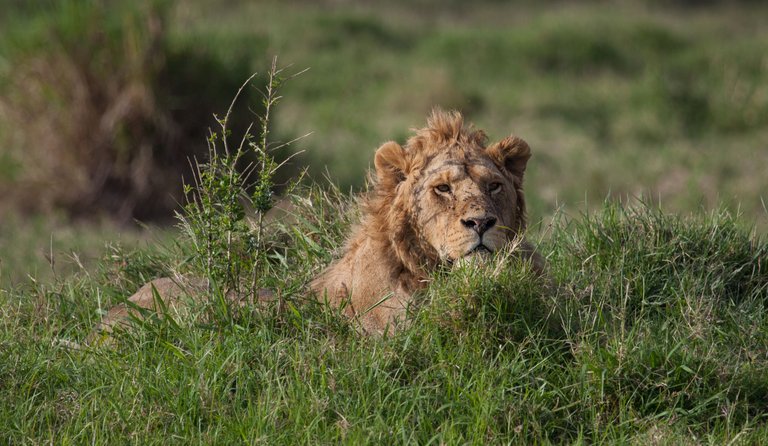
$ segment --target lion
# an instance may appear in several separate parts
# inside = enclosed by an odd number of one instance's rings
[[[416,130],[403,147],[395,141],[384,142],[375,153],[371,191],[361,199],[362,218],[348,238],[340,257],[317,276],[309,285],[311,295],[341,309],[366,334],[393,333],[407,324],[406,315],[416,293],[426,287],[433,271],[441,266],[490,255],[515,241],[519,254],[530,261],[537,272],[544,273],[544,261],[530,244],[522,239],[527,221],[523,179],[531,151],[527,143],[517,136],[509,136],[489,145],[487,136],[483,131],[466,124],[460,112],[435,109],[428,118],[426,127]],[[169,308],[176,309],[182,296],[205,294],[202,280],[161,278],[148,283],[127,300],[140,307],[154,309],[156,296],[161,296]],[[124,304],[113,308],[99,328],[108,332],[116,322],[126,318],[131,311]],[[257,297],[256,304],[270,299],[272,293],[262,290]],[[238,305],[254,304],[230,293],[228,297]]]
[[[371,333],[393,332],[405,324],[405,315],[415,293],[426,286],[432,271],[441,265],[450,264],[469,258],[489,255],[521,237],[526,229],[527,219],[523,181],[527,163],[531,156],[530,146],[522,139],[512,135],[488,146],[486,133],[465,123],[460,112],[435,109],[427,121],[427,126],[416,131],[403,147],[395,141],[385,142],[375,153],[374,163],[373,190],[362,202],[363,218],[346,243],[343,256],[318,276],[310,285],[316,296],[324,297],[333,305],[343,307],[346,315],[358,321],[364,332]],[[529,243],[523,240],[518,245],[519,254],[531,261],[535,272],[544,273],[544,262]]]

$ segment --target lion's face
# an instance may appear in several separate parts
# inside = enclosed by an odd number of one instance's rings
[[[387,213],[387,221],[392,235],[391,240],[401,258],[423,263],[451,262],[470,256],[489,254],[501,248],[525,228],[525,202],[522,190],[523,175],[530,152],[528,145],[520,138],[510,137],[486,147],[484,133],[464,127],[459,115],[442,114],[431,119],[428,127],[419,131],[404,148],[393,142],[386,143],[377,152],[375,162],[376,166],[381,210]]]
[[[413,186],[414,214],[412,219],[428,243],[436,252],[441,260],[453,261],[469,255],[490,253],[499,249],[517,232],[517,193],[513,183],[480,147],[473,150],[463,150],[456,148],[437,155],[426,165]]]

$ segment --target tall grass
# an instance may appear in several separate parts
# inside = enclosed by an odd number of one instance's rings
[[[549,259],[551,283],[512,257],[497,254],[492,262],[437,273],[413,310],[410,327],[389,338],[361,338],[335,310],[306,298],[306,283],[331,259],[349,225],[350,198],[314,187],[295,196],[291,225],[276,224],[265,232],[270,285],[285,298],[285,309],[269,308],[235,316],[235,320],[196,320],[149,319],[134,331],[118,333],[115,349],[89,348],[73,351],[56,344],[62,340],[80,341],[90,332],[102,308],[135,289],[136,272],[164,274],[159,264],[138,256],[92,277],[74,277],[51,287],[3,291],[0,339],[0,436],[6,443],[50,441],[224,442],[463,443],[545,442],[760,443],[766,440],[768,313],[768,243],[743,231],[728,213],[681,218],[647,207],[629,208],[609,203],[602,211],[556,224],[541,249]]]

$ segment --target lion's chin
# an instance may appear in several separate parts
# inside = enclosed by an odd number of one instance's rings
[[[485,264],[491,259],[493,252],[492,250],[484,245],[478,245],[470,250],[463,256],[451,262],[454,267],[459,267],[474,264]]]

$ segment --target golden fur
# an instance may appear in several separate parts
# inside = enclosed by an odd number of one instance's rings
[[[167,314],[175,319],[187,317],[190,309],[189,303],[208,293],[208,283],[203,279],[192,277],[163,277],[151,281],[142,286],[137,292],[127,299],[129,303],[121,303],[111,308],[88,338],[88,344],[109,342],[111,334],[117,324],[126,324],[132,316],[137,319],[143,319],[144,315],[141,311],[136,311],[136,307],[160,314]],[[241,295],[230,291],[224,295],[234,309],[252,306],[265,306],[274,300],[274,295],[271,291],[263,289],[258,291],[255,300],[251,294]],[[157,299],[162,298],[162,305]]]
[[[315,278],[310,287],[317,298],[343,308],[346,315],[358,322],[365,333],[391,332],[404,323],[405,314],[414,293],[426,286],[431,273],[437,266],[476,256],[484,256],[503,247],[520,236],[526,227],[526,208],[522,184],[531,148],[521,139],[512,135],[488,146],[485,132],[465,124],[460,113],[435,110],[429,118],[426,127],[416,131],[403,147],[395,142],[386,142],[376,152],[372,193],[363,199],[363,218],[347,240],[343,256]],[[148,283],[127,300],[142,308],[154,309],[156,299],[153,286],[169,310],[184,309],[183,298],[204,294],[204,281],[190,279],[174,280],[163,278]],[[115,323],[125,320],[131,311],[126,305],[117,305],[103,320],[98,331],[110,332]],[[541,271],[544,263],[528,244],[522,241],[517,245],[522,256],[532,259],[534,267]],[[229,292],[228,298],[240,306],[249,303]],[[263,290],[258,297],[259,302],[270,300],[272,294]]]
[[[526,209],[522,183],[531,148],[522,139],[512,136],[487,146],[487,137],[483,132],[465,124],[460,113],[435,110],[429,118],[426,127],[416,131],[404,147],[395,142],[384,143],[375,154],[375,175],[372,192],[363,200],[363,219],[347,241],[344,255],[312,282],[311,288],[319,297],[344,308],[345,314],[358,321],[364,331],[374,333],[392,331],[403,324],[406,310],[414,293],[425,286],[432,270],[440,264],[454,262],[470,256],[485,255],[498,249],[522,234],[526,225]],[[521,254],[533,259],[534,266],[540,271],[544,264],[527,243],[521,242]]]

